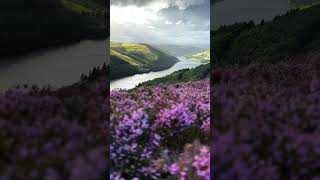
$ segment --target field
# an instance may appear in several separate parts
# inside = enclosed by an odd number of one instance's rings
[[[208,80],[184,83],[166,86],[158,86],[153,88],[143,87],[127,91],[112,91],[110,98],[110,133],[112,140],[110,147],[111,172],[110,179],[114,180],[122,178],[129,179],[136,177],[141,178],[152,179],[167,178],[210,179],[210,152],[208,144],[210,133],[210,89]]]

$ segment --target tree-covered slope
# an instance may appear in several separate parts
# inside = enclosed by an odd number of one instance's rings
[[[174,57],[164,53],[149,45],[145,44],[121,43],[111,42],[110,47],[110,68],[111,66],[110,73],[111,79],[117,79],[123,77],[129,76],[135,74],[148,72],[153,71],[158,71],[166,69],[174,65],[179,60]]]
[[[140,86],[156,86],[160,84],[171,84],[183,82],[187,82],[200,80],[210,78],[210,64],[206,64],[202,65],[193,69],[185,69],[177,71],[167,76],[161,78],[157,78],[153,80],[145,82],[139,85]]]
[[[320,2],[319,0],[290,0],[290,3],[294,5],[295,7],[300,8],[307,8],[311,7],[315,5],[318,5]]]
[[[311,51],[315,51],[319,50],[320,44],[320,6],[314,6],[307,9],[299,10],[299,9],[290,11],[284,15],[275,17],[271,22],[262,22],[256,26],[253,22],[245,23],[239,23],[229,26],[224,26],[217,30],[212,32],[212,49],[217,57],[217,61],[214,65],[224,66],[245,65],[253,63],[268,62],[276,62],[288,59],[293,56]]]
[[[43,48],[50,46],[63,44],[73,42],[85,38],[108,37],[107,23],[108,10],[106,6],[102,6],[102,1],[94,0],[21,0],[7,0],[0,3],[0,57],[19,54],[30,51]],[[97,8],[92,8],[94,3]],[[87,2],[87,4],[79,2]],[[90,1],[92,5],[88,5]]]

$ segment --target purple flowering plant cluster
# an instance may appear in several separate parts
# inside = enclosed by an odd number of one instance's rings
[[[32,90],[12,90],[0,95],[0,168],[0,179],[3,180],[19,179],[30,180],[42,179],[47,180],[58,180],[62,179],[79,180],[98,180],[102,179],[106,176],[107,162],[106,154],[108,147],[107,148],[106,128],[103,120],[107,116],[106,112],[102,111],[102,107],[105,102],[105,95],[108,90],[106,82],[99,82],[85,87],[75,86],[63,88],[57,91],[42,91],[36,88]]]
[[[288,179],[320,179],[320,173],[320,70],[320,57],[317,53],[295,58],[289,61],[275,64],[253,64],[243,68],[221,69],[214,69],[211,76],[213,88],[211,92],[213,100],[213,114],[215,118],[212,131],[211,145],[214,155],[212,159],[213,169],[212,178],[221,180],[240,179],[258,179],[265,180]]]
[[[201,80],[203,81],[175,84],[166,86],[162,85],[155,87],[141,87],[131,90],[112,90],[110,96],[110,135],[112,138],[110,146],[110,156],[111,166],[110,179],[114,180],[119,179],[166,179],[170,178],[189,179],[210,179],[210,153],[208,144],[210,136],[210,91],[209,80]],[[193,149],[191,154],[189,149]]]

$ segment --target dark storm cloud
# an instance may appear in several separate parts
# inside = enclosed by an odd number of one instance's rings
[[[181,21],[185,23],[197,24],[201,30],[202,29],[204,28],[201,26],[206,26],[209,24],[210,14],[210,0],[207,0],[203,2],[205,3],[193,5],[188,6],[186,9],[181,9],[177,6],[173,6],[160,10],[160,15],[173,22]]]

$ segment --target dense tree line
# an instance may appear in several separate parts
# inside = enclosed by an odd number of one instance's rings
[[[77,13],[71,11],[67,9],[61,4],[60,0],[5,0],[0,2],[0,57],[11,55],[16,55],[25,52],[58,44],[68,43],[82,39],[91,36],[107,36],[106,21],[105,22],[107,12],[101,13],[100,19],[91,17],[85,14]],[[100,0],[94,0],[96,1],[102,3]]]
[[[257,25],[252,22],[246,23],[239,23],[229,26],[224,26],[217,30],[212,32],[212,50],[217,54],[217,61],[213,64],[220,66],[246,65],[251,63],[268,62],[277,62],[281,60],[286,60],[293,56],[311,51],[316,51],[320,49],[320,6],[314,6],[314,7],[302,10],[293,10],[283,15],[275,17],[272,21],[268,22],[263,21]]]
[[[88,75],[82,74],[80,79],[82,83],[84,82],[88,82],[97,81],[102,79],[106,79],[108,77],[109,71],[109,66],[105,65],[107,64],[105,62],[101,68],[98,66],[99,67],[95,67],[91,70],[90,70]]]
[[[139,86],[156,86],[160,84],[172,84],[184,82],[196,81],[204,79],[210,78],[210,64],[204,64],[200,66],[193,69],[183,69],[175,72],[167,76],[148,81],[143,83],[139,84]]]

